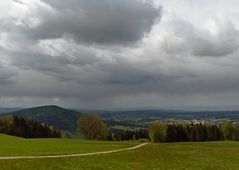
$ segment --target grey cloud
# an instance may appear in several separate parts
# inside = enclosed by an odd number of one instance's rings
[[[45,13],[38,12],[41,17],[42,23],[36,27],[25,29],[26,33],[36,39],[43,39],[60,38],[64,36],[69,36],[73,38],[78,42],[90,43],[117,44],[132,43],[140,40],[144,35],[150,31],[156,19],[160,17],[160,9],[154,7],[148,3],[144,3],[138,0],[101,0],[103,1],[95,0],[70,0],[66,1],[62,0],[43,1],[52,7],[54,12],[50,10],[46,10]]]
[[[11,83],[15,83],[16,79],[18,75],[17,70],[17,68],[16,68],[9,63],[8,58],[9,56],[6,54],[4,49],[0,46],[0,85],[10,84]]]
[[[227,24],[229,25],[223,26],[227,28],[222,28],[216,36],[208,35],[206,34],[207,37],[203,38],[204,37],[197,37],[193,38],[193,44],[192,48],[193,50],[193,54],[197,56],[210,56],[214,57],[221,56],[225,56],[234,52],[239,48],[239,31],[235,29],[233,25],[231,24]]]
[[[3,66],[0,62],[0,85],[3,84],[5,84],[14,83],[16,79],[17,75],[17,73],[15,69],[6,67],[7,66]]]
[[[218,29],[218,33],[214,35],[207,30],[200,29],[196,27],[191,23],[179,17],[175,16],[170,22],[166,24],[166,27],[170,32],[169,36],[165,38],[165,42],[162,45],[162,49],[168,53],[172,55],[176,55],[182,53],[191,53],[191,56],[208,57],[221,57],[226,56],[235,52],[239,47],[239,30],[237,30],[235,25],[234,25],[229,21],[225,23],[217,23],[221,26]]]

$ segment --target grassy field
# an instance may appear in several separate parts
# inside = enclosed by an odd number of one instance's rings
[[[104,169],[140,169],[144,170],[153,169],[193,169],[223,169],[221,170],[230,169],[239,169],[239,142],[197,142],[193,143],[177,143],[151,144],[147,145],[137,150],[127,151],[108,155],[68,158],[46,159],[22,160],[8,160],[0,161],[0,170],[11,169],[17,170],[24,169],[37,169],[41,170],[56,169],[60,170],[63,169],[69,170],[88,169],[93,169],[97,170]],[[74,150],[70,148],[72,141],[72,148],[79,149],[73,152],[82,152],[82,148],[86,153],[85,145],[92,151],[93,150],[98,151],[104,148],[108,150],[114,149],[120,147],[129,147],[137,143],[125,142],[96,142],[68,140],[64,147],[65,139],[62,143],[53,140],[49,140],[50,145],[45,147],[53,147],[54,143],[61,143],[62,148],[69,148],[71,153]],[[0,146],[0,155],[6,155],[8,151],[4,146]],[[42,140],[31,140],[30,144],[34,143],[38,145],[37,143]],[[52,152],[55,154],[58,152],[63,152],[60,147],[58,147],[59,151]],[[22,145],[25,149],[29,151],[28,145]],[[13,155],[12,150],[9,151],[9,155]],[[46,146],[48,141],[43,139]],[[4,154],[1,153],[3,148],[5,150]],[[63,149],[65,153],[68,149]],[[1,144],[3,143],[1,140],[2,136],[0,138]],[[27,144],[27,140],[22,140],[25,141]],[[39,145],[40,147],[45,145]],[[14,146],[18,148],[20,146]],[[41,151],[41,148],[37,149]],[[106,146],[109,145],[109,148]]]
[[[101,151],[105,151],[125,148],[137,145],[139,143],[135,142],[117,142],[95,141],[91,141],[80,139],[27,139],[14,137],[6,135],[0,134],[0,156],[18,156],[37,155],[55,155],[64,154],[85,153]]]

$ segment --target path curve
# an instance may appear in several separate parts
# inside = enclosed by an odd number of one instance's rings
[[[73,154],[59,155],[54,155],[38,156],[22,156],[6,157],[0,157],[0,160],[7,160],[24,159],[37,159],[52,158],[56,158],[73,157],[79,157],[86,156],[99,155],[115,153],[125,151],[138,149],[148,144],[149,143],[144,143],[133,147],[122,149],[107,151],[96,152],[90,153]]]

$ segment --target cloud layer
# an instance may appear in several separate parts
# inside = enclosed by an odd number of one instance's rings
[[[71,0],[67,1],[59,0],[15,0],[11,1],[3,0],[0,3],[1,12],[0,17],[0,103],[4,106],[28,106],[46,104],[57,104],[70,107],[99,108],[141,107],[145,106],[160,107],[182,106],[233,105],[238,103],[239,83],[239,61],[238,57],[239,25],[239,13],[236,7],[239,3],[235,1],[215,0],[209,1],[194,1],[187,0],[180,2],[173,0],[165,1],[119,0]]]

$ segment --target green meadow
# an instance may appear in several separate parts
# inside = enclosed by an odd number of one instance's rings
[[[62,138],[56,139],[26,139],[0,134],[0,156],[27,156],[32,155],[30,156],[47,155],[55,155],[66,154],[85,153],[103,151],[113,150],[126,148],[134,146],[138,144],[137,142],[119,142],[97,141],[92,141],[80,139],[60,139]]]
[[[146,170],[157,169],[176,169],[174,170],[183,169],[193,169],[191,170],[200,169],[219,169],[226,170],[239,169],[239,142],[234,142],[225,141],[221,142],[201,142],[179,143],[165,143],[155,144],[151,143],[139,149],[103,155],[80,157],[40,159],[6,160],[0,160],[0,169],[3,170],[23,170],[21,169],[48,170],[63,169],[67,170],[90,169],[100,170],[107,169],[127,170],[128,169]],[[5,135],[0,135],[0,155],[3,156],[26,155],[48,155],[63,154],[78,153],[93,152],[107,150],[111,150],[130,147],[140,143],[134,142],[108,142],[90,141],[78,139],[25,139],[7,136]]]

